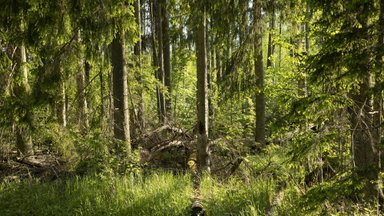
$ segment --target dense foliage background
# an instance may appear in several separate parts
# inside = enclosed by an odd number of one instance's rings
[[[105,0],[101,1],[83,0],[0,0],[0,162],[0,215],[191,215],[191,203],[201,202],[206,215],[354,215],[380,215],[383,209],[384,195],[382,191],[383,102],[384,0],[214,0]]]

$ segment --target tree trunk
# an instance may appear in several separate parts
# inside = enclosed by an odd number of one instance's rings
[[[255,107],[256,117],[255,141],[263,147],[265,146],[265,105],[264,82],[264,74],[263,59],[262,42],[263,32],[262,27],[263,29],[262,22],[262,4],[261,0],[254,0],[254,19],[256,35],[255,36],[255,62],[256,84],[256,103]]]
[[[59,122],[63,127],[66,127],[67,123],[66,104],[66,88],[64,76],[60,82],[60,93],[59,91],[60,98],[57,104],[57,114]],[[56,73],[61,74],[61,66],[60,59],[57,63],[56,67]]]
[[[167,89],[167,95],[165,98],[165,115],[166,121],[168,121],[172,120],[172,93],[171,78],[170,49],[169,27],[169,14],[167,8],[167,0],[162,0],[161,4],[162,22],[162,26],[163,48],[163,55],[164,77],[164,82],[165,86]]]
[[[352,70],[358,70],[361,76],[357,93],[353,92],[350,96],[353,101],[353,105],[349,109],[352,138],[353,160],[355,167],[360,176],[366,180],[364,191],[366,201],[373,202],[381,192],[379,183],[378,183],[380,171],[379,170],[380,155],[379,146],[380,146],[378,133],[376,133],[374,113],[379,111],[374,108],[374,96],[371,92],[374,82],[374,77],[371,71],[370,58],[372,57],[368,55],[363,59],[359,59],[360,63],[357,67],[352,68]],[[363,19],[359,20],[362,26],[364,37],[367,41],[369,39],[368,24],[368,18],[364,17]],[[362,5],[362,10],[366,9],[366,5]]]
[[[163,49],[163,41],[162,20],[162,8],[160,2],[162,0],[154,0],[155,2],[153,6],[154,6],[154,18],[157,41],[157,61],[158,65],[154,65],[158,67],[157,72],[157,76],[156,76],[160,83],[160,85],[158,88],[158,96],[159,116],[159,121],[164,124],[166,115],[165,110],[165,102],[164,89],[163,89],[165,82],[164,78]]]
[[[216,76],[217,83],[219,86],[222,80],[222,75],[221,58],[220,49],[218,46],[216,49],[216,74],[217,72]]]
[[[377,54],[376,59],[379,70],[378,69],[375,75],[375,84],[378,84],[378,80],[380,76],[383,72],[382,67],[383,69],[383,59],[384,53],[383,49],[384,45],[384,0],[380,0],[379,4],[380,8],[378,30],[379,34],[377,48]],[[374,119],[373,125],[375,137],[378,137],[376,142],[380,145],[382,145],[382,133],[383,111],[383,90],[379,90],[375,95],[374,100],[374,110],[372,118]],[[380,160],[381,164],[380,165],[380,172],[382,172],[384,168],[384,155],[381,148],[379,148]],[[384,197],[380,196],[380,202],[382,209],[384,205]],[[382,190],[378,192],[382,195]],[[381,182],[383,179],[381,176]]]
[[[27,106],[25,105],[21,107],[24,111],[22,115],[18,116],[19,120],[16,124],[15,132],[16,140],[16,146],[19,153],[24,156],[33,155],[33,146],[31,134],[30,125],[31,112]],[[28,80],[28,70],[26,64],[27,64],[26,55],[26,50],[23,44],[17,48],[16,63],[16,70],[18,70],[18,74],[17,76],[21,78],[21,83],[17,83],[16,86],[15,92],[18,97],[23,98],[30,96],[30,88]]]
[[[371,201],[377,196],[377,182],[379,174],[378,173],[379,153],[377,139],[374,135],[373,120],[371,113],[373,110],[371,98],[368,92],[371,78],[365,78],[359,85],[359,93],[351,95],[353,102],[353,106],[349,109],[352,137],[353,159],[354,165],[361,176],[364,176],[367,180],[365,191],[366,198]]]
[[[268,40],[268,46],[267,63],[267,68],[272,68],[272,57],[274,54],[275,47],[272,41],[273,33],[274,35],[275,25],[275,14],[274,1],[271,2],[272,6],[271,17],[269,29]]]
[[[85,81],[85,70],[84,64],[82,59],[81,62],[79,66],[79,70],[76,76],[77,89],[77,93],[78,99],[77,97],[78,107],[77,118],[79,127],[82,135],[86,135],[88,130],[89,124],[88,125],[87,104],[86,96]]]
[[[84,55],[80,49],[80,53],[79,57],[80,61],[78,66],[78,70],[76,75],[77,91],[77,100],[78,104],[77,119],[80,131],[83,136],[87,134],[89,126],[88,117],[88,108],[86,94],[86,73],[89,73],[87,66],[87,65],[84,59]],[[78,34],[77,42],[80,44],[81,38],[80,31]]]
[[[117,34],[110,45],[111,49],[111,53],[113,88],[113,110],[114,128],[115,146],[115,150],[117,155],[123,155],[129,154],[131,149],[130,144],[129,120],[128,97],[128,93],[127,72],[125,66],[124,43],[124,38],[121,34]]]
[[[202,9],[198,10],[198,14],[196,14],[196,29],[195,33],[196,41],[197,71],[197,118],[198,116],[197,127],[198,138],[197,147],[197,155],[198,169],[199,173],[205,171],[209,171],[208,154],[208,88],[207,77],[206,44],[206,16],[205,5]]]
[[[139,74],[138,72],[135,77],[139,84],[143,83],[142,82],[142,65],[141,67],[142,61],[141,57],[142,49],[142,41],[140,40],[135,44],[134,49],[134,53],[136,57],[137,61],[136,65],[139,70]],[[143,130],[145,126],[144,107],[144,102],[143,87],[139,87],[139,94],[138,115],[139,132]],[[135,3],[135,13],[136,23],[140,31],[141,32],[141,19],[140,0],[136,0]],[[139,36],[141,38],[142,32],[141,34],[140,32]]]
[[[106,81],[105,83],[103,72],[105,64],[105,55],[104,48],[101,48],[101,65],[99,74],[100,88],[100,99],[101,97],[100,115],[99,120],[100,118],[100,125],[102,129],[102,131],[105,131],[106,125],[107,114],[106,109],[107,111],[107,106],[105,96],[106,96],[105,92],[106,88]]]

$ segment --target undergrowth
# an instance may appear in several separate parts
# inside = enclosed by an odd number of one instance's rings
[[[192,177],[188,174],[176,174],[166,171],[133,172],[134,170],[117,174],[111,169],[104,169],[104,172],[94,172],[60,178],[52,181],[44,181],[37,179],[17,179],[0,183],[0,216],[33,215],[130,215],[138,216],[190,215],[193,194],[192,185]],[[349,181],[336,181],[331,184],[326,182],[311,188],[306,188],[302,186],[304,175],[301,168],[286,162],[283,150],[276,146],[270,146],[257,155],[245,157],[243,162],[236,174],[226,180],[215,176],[206,176],[202,179],[200,195],[206,215],[211,216],[240,215],[254,216],[261,215],[379,215],[374,207],[357,205],[345,199],[339,199],[341,192],[346,190],[348,197],[355,192],[348,190],[357,186]]]
[[[140,177],[124,176],[120,177],[108,176],[90,176],[79,178],[42,183],[38,182],[14,182],[0,185],[0,215],[6,216],[7,215],[155,215],[187,215],[189,210],[191,189],[190,177],[188,175],[182,176],[175,176],[169,173],[154,173],[144,177]]]

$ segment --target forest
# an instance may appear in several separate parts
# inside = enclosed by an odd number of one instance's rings
[[[223,216],[228,215],[384,215],[384,152],[384,117],[384,0],[0,0],[0,215],[193,215]]]

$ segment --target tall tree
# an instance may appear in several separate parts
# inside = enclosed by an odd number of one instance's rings
[[[254,54],[255,62],[256,84],[256,102],[255,107],[256,117],[255,140],[258,143],[263,147],[265,144],[265,104],[264,81],[264,77],[263,54],[262,39],[263,35],[262,12],[262,4],[261,0],[254,0],[253,4],[254,6],[254,23],[255,39]]]
[[[80,130],[83,135],[86,135],[88,131],[89,126],[88,113],[88,106],[86,94],[86,82],[87,78],[86,73],[89,73],[90,67],[89,69],[89,65],[85,60],[84,53],[83,49],[80,48],[79,52],[78,50],[79,56],[79,63],[77,68],[76,79],[77,87],[77,91],[78,99],[77,97],[78,107],[78,114],[77,119]],[[77,43],[79,44],[79,47],[82,47],[81,42],[82,44],[80,30],[78,33]]]
[[[165,117],[167,121],[172,120],[172,96],[171,75],[171,66],[170,45],[169,26],[169,22],[168,1],[166,0],[161,0],[161,9],[162,19],[161,17],[162,23],[162,32],[163,44],[162,42],[163,48],[163,57],[164,79],[164,84],[167,89],[167,95],[165,98]]]
[[[207,69],[207,63],[206,36],[206,7],[203,2],[196,10],[195,16],[195,36],[197,63],[196,61],[197,69],[197,133],[198,137],[197,148],[197,152],[198,170],[200,173],[203,171],[209,170],[208,145],[208,119],[209,115],[208,111],[208,92]]]
[[[123,155],[130,152],[131,149],[130,144],[129,116],[128,101],[128,88],[127,71],[125,65],[125,47],[124,38],[123,34],[119,32],[115,36],[111,44],[110,43],[111,51],[112,72],[113,86],[113,111],[114,127],[115,147],[116,154]]]
[[[135,44],[134,49],[134,53],[136,57],[136,61],[137,63],[136,65],[139,70],[139,73],[136,73],[136,78],[139,83],[142,83],[142,72],[143,74],[142,67],[142,56],[141,58],[142,52],[142,41],[140,40]],[[144,97],[143,88],[142,86],[139,90],[139,95],[138,114],[137,112],[138,118],[138,125],[141,131],[143,130],[145,126],[144,107]],[[140,39],[142,34],[141,15],[141,7],[140,0],[136,0],[135,3],[135,18],[137,26],[138,29],[140,33],[139,32]]]
[[[63,127],[66,127],[67,125],[67,119],[66,100],[66,86],[65,77],[63,76],[62,65],[60,59],[58,59],[54,67],[55,67],[55,73],[60,74],[62,75],[61,78],[59,86],[60,86],[59,93],[59,99],[57,102],[57,107],[56,109],[59,122]]]
[[[364,184],[362,190],[366,200],[372,203],[376,200],[377,196],[382,194],[379,183],[380,139],[375,126],[375,113],[379,112],[378,107],[374,105],[375,96],[372,90],[375,84],[381,80],[374,80],[374,67],[372,59],[374,59],[372,46],[366,45],[377,42],[372,40],[378,34],[373,34],[371,22],[375,16],[375,4],[371,1],[338,1],[325,1],[323,5],[315,1],[311,2],[311,9],[317,7],[322,12],[322,16],[317,19],[317,32],[322,36],[320,46],[321,48],[317,54],[312,55],[309,59],[311,70],[312,80],[320,80],[323,84],[336,80],[339,86],[350,86],[346,93],[351,101],[352,104],[348,107],[349,123],[351,134],[351,144],[353,168]],[[334,88],[341,88],[339,91],[347,91],[340,87],[331,86]],[[348,36],[349,40],[345,40]]]
[[[271,68],[272,66],[272,57],[275,51],[275,46],[273,43],[273,35],[275,30],[276,20],[275,8],[275,4],[274,0],[272,0],[269,2],[270,18],[269,28],[268,39],[268,44],[267,63],[267,68]]]
[[[370,92],[370,90],[373,86],[373,75],[370,63],[371,56],[368,49],[367,52],[357,63],[351,70],[355,70],[359,72],[358,90],[351,93],[351,98],[353,101],[353,105],[349,109],[352,134],[352,138],[354,154],[354,163],[358,172],[363,172],[367,180],[365,187],[365,194],[367,199],[372,201],[377,197],[378,191],[380,188],[378,184],[379,172],[378,168],[379,164],[379,146],[377,134],[374,127],[374,121],[372,113],[378,112],[373,105],[373,96]],[[361,25],[360,34],[360,40],[369,40],[369,28],[368,24],[369,14],[366,13],[371,9],[372,5],[367,3],[356,4],[353,9],[357,20]]]
[[[26,50],[23,42],[17,49],[17,54],[15,55],[16,59],[16,63],[17,77],[22,82],[16,82],[15,84],[14,93],[22,105],[21,108],[20,114],[16,123],[15,134],[16,132],[16,146],[19,153],[25,156],[33,154],[33,146],[30,126],[31,122],[31,114],[30,107],[24,102],[28,101],[27,98],[30,94],[30,86],[28,80],[28,72],[27,65]]]
[[[162,23],[161,21],[162,17],[160,0],[151,0],[151,16],[152,38],[153,60],[153,64],[157,69],[155,72],[155,77],[158,79],[159,83],[156,87],[157,96],[157,100],[158,114],[159,122],[164,123],[165,121],[165,100],[163,88],[164,84],[164,77],[163,54],[163,38]]]

